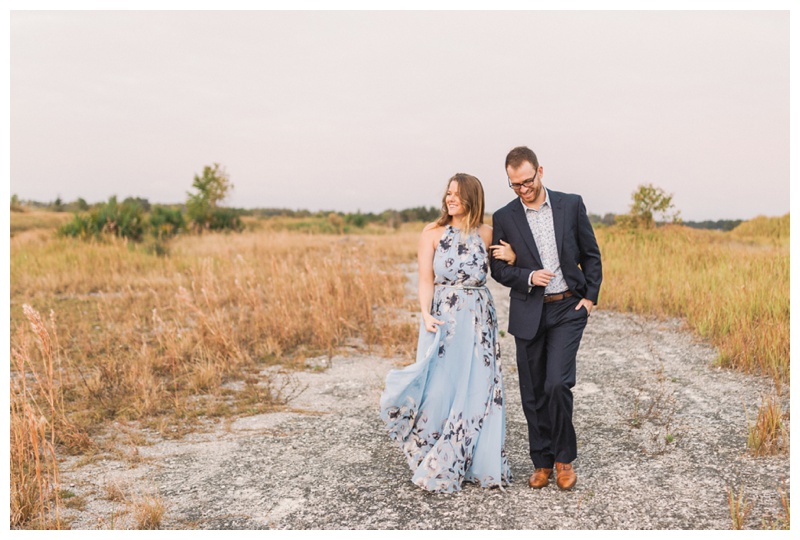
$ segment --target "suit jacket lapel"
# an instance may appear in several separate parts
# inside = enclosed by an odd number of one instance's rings
[[[549,194],[552,207],[552,211],[554,231],[557,247],[557,251],[560,260],[562,250],[564,230],[564,218],[565,214],[563,210],[563,201],[561,197],[550,190]]]
[[[539,252],[534,239],[528,222],[525,213],[522,202],[518,199],[513,203],[512,210],[512,215],[515,223],[529,250],[532,254],[535,261],[538,264],[539,268],[543,268]]]

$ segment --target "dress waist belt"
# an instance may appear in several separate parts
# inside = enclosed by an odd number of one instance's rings
[[[435,284],[435,286],[445,287],[449,288],[462,289],[474,290],[475,289],[487,289],[486,285],[478,286],[455,285],[443,284]]]

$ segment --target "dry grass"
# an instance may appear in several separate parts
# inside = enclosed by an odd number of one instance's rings
[[[762,529],[769,530],[790,530],[790,506],[789,493],[787,489],[785,480],[782,480],[781,485],[778,490],[778,496],[780,501],[782,514],[777,516],[769,515],[762,518]]]
[[[332,355],[348,345],[383,354],[413,355],[417,326],[407,318],[415,303],[407,297],[405,276],[397,264],[414,262],[418,231],[351,237],[310,235],[266,230],[234,235],[208,235],[175,239],[169,256],[158,257],[137,246],[117,240],[87,243],[48,235],[22,235],[11,240],[12,414],[12,524],[25,527],[58,526],[58,474],[56,450],[79,454],[92,446],[92,436],[110,420],[135,420],[175,437],[196,427],[198,419],[263,412],[283,406],[295,388],[290,371],[310,355]],[[265,367],[283,366],[283,374],[265,375]],[[238,391],[225,383],[243,381]],[[38,313],[51,313],[47,325]]]
[[[104,487],[104,492],[103,497],[107,500],[115,502],[124,502],[126,498],[125,490],[123,488],[119,483],[113,481],[108,483]]]
[[[411,355],[416,328],[403,317],[413,305],[405,295],[405,276],[396,269],[397,262],[412,262],[414,245],[401,233],[391,236],[399,242],[387,242],[385,236],[342,237],[301,235],[284,232],[257,232],[240,235],[207,235],[176,240],[169,257],[157,257],[120,241],[86,243],[58,238],[12,245],[12,326],[21,327],[21,301],[57,313],[65,351],[64,390],[69,396],[65,414],[81,416],[81,425],[91,425],[108,418],[135,419],[196,414],[203,401],[188,398],[203,394],[221,396],[222,384],[276,363],[291,367],[308,354],[335,354],[340,347],[360,340],[368,350]],[[261,405],[266,409],[281,399],[273,395]],[[224,399],[205,401],[209,413]]]
[[[766,374],[772,378],[779,393],[790,377],[789,350],[789,247],[766,245],[746,245],[721,232],[696,230],[675,226],[649,231],[627,231],[610,228],[597,230],[604,263],[604,280],[600,303],[605,308],[665,317],[682,317],[691,328],[718,348],[720,365],[752,373]]]
[[[729,487],[727,492],[729,509],[731,520],[731,529],[736,530],[742,530],[752,509],[752,503],[748,501],[744,495],[744,489],[742,486],[737,495],[732,487]]]
[[[783,415],[779,398],[776,395],[762,398],[762,404],[758,411],[755,423],[749,426],[747,445],[754,456],[773,455],[788,450],[788,434]]]
[[[38,229],[51,230],[63,225],[72,219],[72,213],[64,212],[32,211],[26,211],[24,212],[14,212],[10,221],[10,233],[12,237],[23,232]]]
[[[779,218],[762,218],[744,223],[730,233],[698,230],[675,226],[645,231],[634,231],[612,228],[598,229],[597,234],[604,261],[604,281],[600,301],[603,307],[661,317],[683,318],[695,332],[710,341],[719,351],[718,365],[771,377],[775,387],[775,395],[765,400],[759,411],[755,425],[749,427],[748,445],[756,455],[788,450],[788,429],[782,420],[779,397],[790,381],[790,311],[789,300],[790,266],[788,240],[789,215]]]
[[[157,256],[138,246],[117,240],[86,243],[32,229],[11,239],[11,328],[12,346],[11,461],[12,527],[60,527],[57,451],[82,453],[93,446],[91,436],[111,420],[135,420],[173,437],[195,428],[197,419],[256,413],[282,407],[293,390],[291,371],[310,355],[333,354],[347,345],[412,358],[418,326],[406,317],[417,309],[415,300],[407,298],[405,276],[397,265],[414,263],[420,226],[353,236],[315,235],[253,226],[247,233],[177,237],[166,256]],[[778,390],[789,381],[789,254],[786,246],[756,243],[718,233],[673,227],[644,232],[598,230],[605,272],[601,307],[668,317],[680,317],[719,348],[721,365],[772,375]],[[164,506],[147,503],[137,519],[140,527],[158,527]],[[746,514],[747,504],[729,494],[732,516]],[[265,375],[265,368],[278,365],[284,374]],[[767,416],[755,425],[772,426]],[[46,324],[38,313],[51,313]]]
[[[10,481],[11,485],[10,523],[13,528],[24,524],[32,528],[61,528],[58,462],[55,452],[55,433],[53,417],[57,416],[56,409],[59,397],[55,377],[53,346],[49,333],[38,315],[26,305],[25,313],[31,320],[32,330],[36,336],[43,361],[43,365],[33,361],[25,342],[11,353],[17,371],[11,378],[10,453]],[[51,416],[51,422],[47,420],[46,415]]]
[[[164,502],[159,495],[151,495],[138,498],[133,504],[133,515],[135,522],[135,528],[139,530],[154,530],[160,528],[166,509]]]
[[[782,246],[788,246],[790,238],[790,213],[780,217],[770,217],[760,216],[742,223],[730,232],[731,237],[738,239],[745,242],[768,244]]]

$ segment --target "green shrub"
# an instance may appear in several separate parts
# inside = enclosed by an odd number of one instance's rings
[[[230,230],[238,232],[241,232],[244,228],[239,212],[231,208],[218,207],[211,211],[208,226],[209,230]]]
[[[127,201],[119,205],[116,196],[112,196],[107,203],[98,204],[88,213],[74,215],[73,220],[59,229],[59,234],[66,236],[72,236],[84,238],[97,237],[107,234],[136,241],[141,240],[144,233],[145,226],[142,207],[136,202]]]
[[[152,208],[149,217],[150,232],[152,236],[159,239],[163,239],[171,237],[185,230],[186,224],[183,213],[178,209],[157,205]]]

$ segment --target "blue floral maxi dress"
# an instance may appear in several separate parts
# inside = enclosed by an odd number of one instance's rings
[[[444,322],[435,333],[426,331],[423,320],[420,327],[416,362],[401,370],[391,370],[387,376],[385,389],[380,400],[380,414],[392,439],[399,443],[413,472],[412,482],[426,490],[437,492],[458,492],[464,480],[488,487],[508,485],[512,478],[504,446],[505,438],[504,394],[498,342],[496,313],[492,297],[485,285],[488,272],[487,249],[477,231],[467,235],[448,225],[435,250],[433,265],[435,283],[431,314]]]

